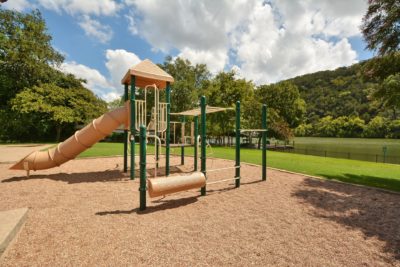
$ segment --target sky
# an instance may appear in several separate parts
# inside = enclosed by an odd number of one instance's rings
[[[107,101],[118,98],[124,92],[120,81],[128,69],[142,60],[149,59],[156,63],[162,63],[167,55],[188,59],[192,64],[205,63],[213,75],[221,71],[235,70],[237,76],[251,80],[258,85],[271,83],[304,74],[324,70],[331,70],[343,66],[347,66],[372,57],[373,53],[365,49],[365,44],[360,31],[360,25],[367,8],[367,0],[208,0],[80,0],[9,0],[0,7],[29,13],[31,9],[39,9],[47,23],[48,29],[53,38],[51,45],[65,56],[65,62],[61,65],[61,69],[87,81],[85,85],[97,95]]]

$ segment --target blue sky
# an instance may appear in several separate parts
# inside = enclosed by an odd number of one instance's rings
[[[111,100],[117,97],[122,91],[119,81],[129,67],[148,57],[155,63],[161,63],[167,55],[184,57],[195,63],[206,63],[213,74],[223,70],[233,69],[242,77],[253,80],[257,84],[269,83],[311,72],[350,65],[373,56],[372,52],[364,50],[365,44],[360,33],[359,26],[367,5],[365,0],[344,1],[310,0],[285,1],[241,0],[168,1],[156,0],[139,1],[133,0],[34,0],[10,0],[1,7],[26,12],[34,8],[40,9],[46,21],[56,49],[64,54],[66,59],[62,69],[87,80],[87,87],[106,100]]]

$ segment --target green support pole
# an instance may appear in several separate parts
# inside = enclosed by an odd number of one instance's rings
[[[130,173],[130,179],[133,180],[135,179],[135,137],[136,133],[135,126],[135,88],[135,76],[131,74],[131,84],[130,105],[130,130],[131,134],[130,139],[131,152]]]
[[[140,127],[140,183],[139,187],[140,195],[140,210],[142,211],[146,209],[146,189],[147,191],[146,184],[146,128],[143,124]]]
[[[263,131],[262,134],[262,180],[265,181],[266,181],[267,177],[267,167],[266,163],[267,159],[267,135],[266,131]],[[267,106],[264,104],[262,108],[262,129],[266,130],[267,128]]]
[[[235,153],[235,179],[236,177],[235,184],[235,188],[240,187],[240,101],[237,101],[236,104],[236,128]]]
[[[194,171],[197,171],[198,169],[198,138],[197,140],[198,132],[198,116],[195,116],[194,119],[194,138],[195,136],[194,143]]]
[[[205,176],[206,174],[206,100],[205,96],[202,96],[201,99],[201,171]],[[206,195],[206,186],[205,186],[201,188],[201,195],[204,196]]]
[[[166,92],[167,112],[167,119],[166,138],[166,162],[165,171],[167,177],[170,173],[170,84],[171,83],[167,82],[166,87]]]
[[[126,173],[127,172],[128,160],[127,149],[128,151],[128,129],[124,129],[124,152],[123,171],[124,172]],[[124,84],[124,102],[128,101],[128,92],[129,88],[128,84]]]
[[[184,145],[185,143],[184,144],[185,140],[183,134],[183,132],[181,133],[182,135],[181,139],[182,138],[181,154],[181,165],[184,165],[185,149]],[[185,127],[185,116],[182,116],[181,119],[182,124],[183,122],[183,127]]]

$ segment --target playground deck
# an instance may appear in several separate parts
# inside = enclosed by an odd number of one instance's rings
[[[267,182],[260,182],[261,167],[242,164],[242,183],[240,189],[234,189],[233,181],[207,187],[207,196],[201,198],[196,190],[158,198],[148,201],[148,209],[144,212],[138,212],[139,202],[138,179],[133,182],[120,172],[122,157],[73,160],[57,168],[32,173],[30,178],[25,177],[23,172],[9,171],[10,164],[0,164],[0,211],[26,207],[30,208],[26,222],[18,236],[0,259],[0,266],[61,266],[94,265],[98,266],[143,265],[223,265],[246,266],[252,264],[259,265],[288,266],[292,265],[307,266],[400,266],[400,228],[398,224],[400,216],[400,195],[388,193],[377,190],[269,170]],[[208,159],[208,169],[232,166],[234,161]],[[234,170],[212,173],[210,180],[232,177]],[[192,159],[188,158],[184,168],[170,167],[173,174],[192,169]],[[181,159],[172,157],[171,164],[176,166]]]

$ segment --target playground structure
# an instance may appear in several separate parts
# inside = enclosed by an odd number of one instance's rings
[[[170,105],[171,84],[175,79],[149,60],[145,60],[128,70],[121,82],[124,86],[124,106],[109,112],[94,120],[88,125],[57,146],[46,151],[37,151],[27,155],[9,169],[26,170],[29,177],[29,170],[37,170],[46,169],[58,166],[74,158],[82,152],[111,133],[122,124],[124,125],[124,150],[123,171],[128,172],[128,152],[130,153],[130,179],[135,180],[136,138],[140,141],[139,161],[140,167],[140,210],[146,209],[146,192],[148,191],[150,197],[154,197],[197,188],[201,188],[201,196],[206,195],[206,186],[216,183],[220,183],[234,180],[236,188],[240,186],[240,137],[242,132],[262,132],[262,180],[266,180],[267,176],[266,169],[266,135],[267,127],[266,123],[267,115],[266,104],[262,109],[262,129],[240,129],[240,101],[236,101],[235,140],[235,166],[207,170],[206,161],[207,155],[206,114],[231,110],[233,108],[213,107],[206,105],[206,99],[203,95],[200,100],[200,108],[171,114]],[[186,138],[190,138],[190,145],[194,145],[194,169],[192,175],[170,176],[170,125],[174,125],[174,147],[181,147],[181,164],[184,164],[184,149],[186,145]],[[159,164],[161,147],[165,145],[165,177],[153,178],[147,178],[146,145],[149,138],[154,139],[155,151],[155,177]],[[222,171],[235,168],[235,177],[207,183],[207,173]],[[176,143],[176,134],[175,127],[178,122],[171,122],[170,115],[176,115],[181,117],[181,143]],[[191,136],[185,136],[185,116],[194,117],[191,129]],[[154,102],[152,108],[148,104],[147,93],[154,89]],[[160,102],[160,92],[165,88],[165,102]],[[142,99],[135,99],[139,93],[138,88],[143,88]],[[200,147],[201,172],[198,171],[198,157]],[[201,126],[199,135],[199,116]],[[128,151],[128,141],[131,149]]]
[[[205,96],[201,96],[200,108],[172,114],[183,116],[182,121],[185,121],[184,116],[194,116],[194,133],[195,137],[194,152],[194,172],[188,176],[179,176],[156,178],[147,178],[146,167],[147,167],[146,156],[146,150],[147,129],[143,124],[140,128],[140,184],[139,188],[140,194],[140,210],[146,210],[146,191],[148,191],[150,197],[160,196],[196,188],[201,188],[201,196],[206,195],[206,187],[213,184],[226,182],[234,180],[236,188],[240,187],[240,182],[241,178],[240,173],[240,134],[244,132],[262,132],[262,180],[265,181],[267,177],[266,166],[266,124],[267,112],[266,105],[263,105],[262,112],[262,129],[240,129],[240,101],[236,101],[235,138],[235,166],[207,170],[206,161],[207,157],[206,151],[207,147],[206,138],[206,114],[229,110],[229,108],[211,107],[207,107]],[[207,182],[207,174],[213,172],[223,171],[235,168],[235,177],[210,182]],[[201,171],[198,173],[198,148],[200,142],[201,160]],[[182,142],[181,163],[184,164],[184,150],[185,144]],[[198,136],[198,118],[200,115],[201,131]]]

